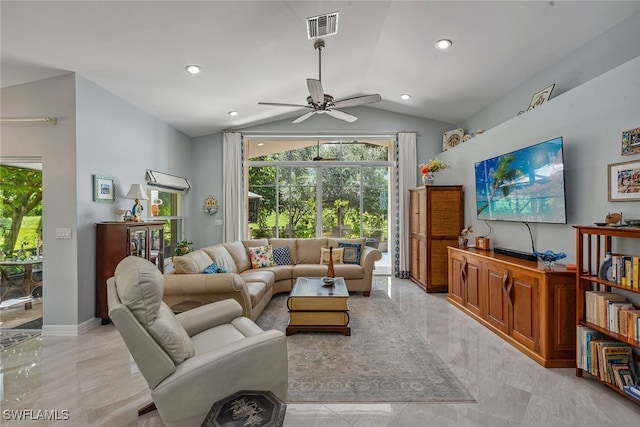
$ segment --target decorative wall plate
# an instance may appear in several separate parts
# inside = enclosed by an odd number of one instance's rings
[[[462,142],[463,142],[464,132],[465,131],[461,128],[446,132],[445,132],[443,136],[443,151],[445,151],[456,146]]]

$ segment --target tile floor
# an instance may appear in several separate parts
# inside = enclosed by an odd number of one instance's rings
[[[443,294],[427,294],[409,281],[375,276],[375,286],[386,290],[417,330],[476,398],[478,403],[435,404],[288,404],[285,427],[410,426],[635,426],[640,425],[640,407],[591,379],[575,377],[575,369],[544,369],[496,336],[447,303]],[[147,386],[114,327],[109,325],[97,327],[78,337],[43,337],[32,340],[1,353],[0,370],[1,426],[161,426],[162,422],[156,412],[138,418],[135,411],[149,401]],[[56,422],[7,420],[4,411],[13,409],[69,411],[69,419]]]

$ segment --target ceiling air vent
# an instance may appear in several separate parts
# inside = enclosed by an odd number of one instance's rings
[[[307,18],[307,25],[308,39],[312,39],[337,34],[338,26],[338,12],[332,12],[334,13],[325,14],[313,17]]]

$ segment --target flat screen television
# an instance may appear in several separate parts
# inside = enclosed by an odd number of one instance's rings
[[[563,147],[562,136],[476,163],[475,168],[477,219],[482,220],[492,220],[545,223],[566,223]]]

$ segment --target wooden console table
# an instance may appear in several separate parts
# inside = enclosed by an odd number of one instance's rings
[[[550,368],[575,366],[575,345],[576,331],[575,327],[576,273],[566,269],[564,265],[556,264],[554,270],[546,270],[542,262],[522,260],[488,251],[448,247],[449,285],[448,301],[455,306],[491,330],[541,365]]]

